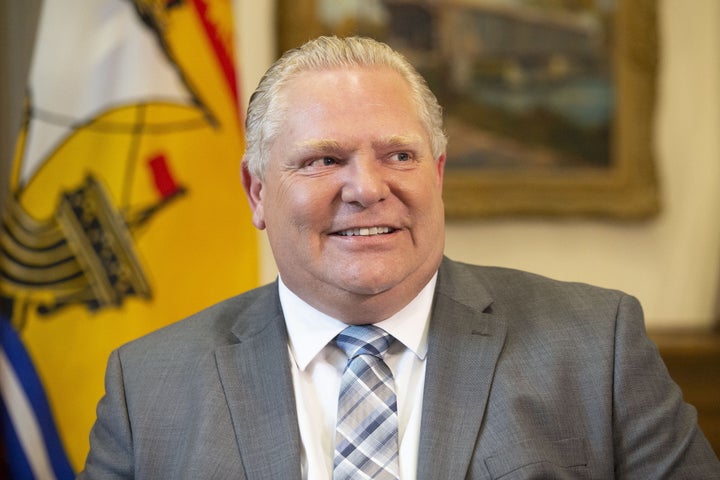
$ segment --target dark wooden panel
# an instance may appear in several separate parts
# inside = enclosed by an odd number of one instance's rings
[[[672,377],[681,386],[686,401],[697,408],[699,424],[718,455],[720,455],[720,333],[703,331],[695,332],[668,332],[650,332],[650,336],[656,343]]]

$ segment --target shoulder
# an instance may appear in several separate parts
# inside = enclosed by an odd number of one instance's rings
[[[511,328],[515,324],[526,328],[534,324],[543,327],[548,323],[559,325],[605,324],[610,329],[614,328],[615,319],[623,312],[629,312],[632,317],[642,320],[642,314],[639,304],[635,298],[619,290],[604,288],[580,282],[563,281],[524,271],[509,268],[486,266],[477,266],[445,259],[440,271],[438,292],[453,296],[458,301],[467,303],[483,301],[482,308],[487,309],[493,313],[507,319]]]
[[[171,324],[136,339],[122,346],[118,350],[121,356],[125,358],[170,355],[176,358],[189,354],[193,355],[211,351],[218,347],[238,342],[238,332],[264,328],[267,318],[280,312],[277,296],[277,285],[272,283],[227,299]]]
[[[496,299],[512,298],[513,300],[522,299],[533,302],[545,301],[549,298],[585,301],[589,299],[601,299],[606,298],[613,302],[625,294],[618,290],[600,287],[581,282],[560,280],[534,273],[510,268],[491,266],[479,266],[445,259],[440,270],[440,276],[447,287],[458,291],[484,289]]]
[[[523,271],[498,267],[473,266],[456,262],[444,262],[441,272],[445,274],[442,289],[457,302],[465,303],[473,314],[466,320],[470,322],[485,321],[497,332],[503,332],[503,358],[506,363],[517,365],[538,365],[549,362],[548,367],[555,371],[574,371],[579,368],[578,359],[592,370],[612,370],[616,356],[633,349],[650,352],[654,350],[645,332],[643,313],[639,303],[635,298],[620,291],[595,286],[580,282],[562,281]],[[441,316],[449,310],[437,312]],[[559,365],[564,365],[560,370],[554,369]]]

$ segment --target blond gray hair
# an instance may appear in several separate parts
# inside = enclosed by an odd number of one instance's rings
[[[243,158],[250,173],[262,179],[267,165],[269,147],[276,137],[282,121],[281,94],[283,87],[294,77],[304,72],[346,67],[388,67],[399,73],[408,83],[421,120],[429,135],[433,157],[437,159],[445,151],[447,140],[443,129],[442,108],[422,77],[406,58],[385,44],[369,38],[357,37],[340,38],[323,36],[310,41],[300,47],[286,51],[267,71],[261,79],[258,86],[250,98],[245,123],[246,150]]]

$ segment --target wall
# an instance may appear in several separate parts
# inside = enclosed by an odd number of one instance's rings
[[[719,288],[720,256],[720,2],[713,0],[659,0],[661,64],[655,145],[663,198],[663,212],[654,219],[638,223],[618,223],[613,221],[566,219],[481,219],[470,222],[450,222],[447,227],[446,252],[452,258],[474,263],[510,266],[533,271],[561,279],[576,280],[624,290],[637,296],[644,305],[648,326],[654,328],[694,327],[709,326],[714,322]],[[248,97],[263,72],[274,58],[273,3],[250,0],[234,0],[237,10],[244,99]],[[263,249],[261,281],[274,280],[276,271],[264,234],[260,233]]]

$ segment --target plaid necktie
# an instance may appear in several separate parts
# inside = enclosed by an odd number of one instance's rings
[[[348,327],[336,337],[335,341],[348,357],[348,362],[342,377],[339,397],[335,441],[334,468],[334,480],[376,479],[391,480],[399,478],[397,404],[392,373],[382,358],[394,338],[378,327],[366,325]]]

